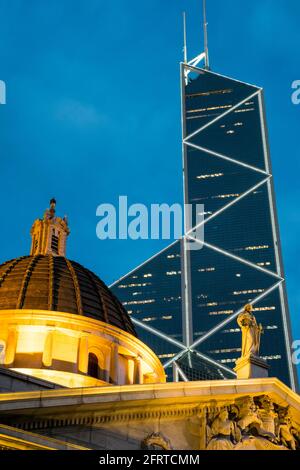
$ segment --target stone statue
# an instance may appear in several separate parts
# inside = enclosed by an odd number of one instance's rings
[[[155,433],[155,432],[145,437],[145,438],[141,443],[141,449],[148,450],[172,450],[172,447],[170,441],[160,433]]]
[[[289,407],[283,408],[279,411],[279,417],[278,436],[282,444],[283,445],[291,450],[296,450],[297,446],[297,442],[295,438],[295,431],[292,424],[292,419],[291,419]]]
[[[245,306],[244,310],[238,317],[237,321],[242,331],[242,358],[252,356],[259,356],[260,343],[260,339],[263,329],[261,324],[259,325],[257,324],[256,319],[252,312],[252,305],[249,304]]]
[[[227,408],[224,408],[213,421],[211,427],[208,426],[208,442],[207,450],[232,450],[240,437],[236,428],[236,424],[231,420],[230,420]]]
[[[244,398],[237,400],[237,405],[239,409],[239,414],[237,423],[241,430],[243,434],[251,434],[251,431],[254,427],[259,433],[259,430],[262,426],[262,421],[258,415],[258,408],[254,402],[253,397],[249,396],[244,397]]]
[[[266,395],[263,395],[256,398],[256,402],[258,403],[258,415],[262,421],[263,430],[265,431],[265,436],[269,436],[274,442],[276,439],[276,431],[275,420],[277,420],[278,415],[275,410],[274,405],[270,397]]]

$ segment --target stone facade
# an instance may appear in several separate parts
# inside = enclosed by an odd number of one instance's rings
[[[298,450],[300,446],[300,397],[276,379],[266,379],[234,380],[229,381],[173,383],[150,385],[117,386],[101,388],[70,389],[0,395],[0,409],[2,422],[15,428],[89,449],[110,450],[164,449],[185,450],[217,450],[221,449],[242,450]]]

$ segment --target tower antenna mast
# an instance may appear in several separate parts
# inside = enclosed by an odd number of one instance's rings
[[[183,12],[183,26],[184,44],[183,50],[184,56],[184,63],[187,63],[187,43],[186,26],[186,14],[187,13]]]
[[[206,4],[206,0],[203,0],[203,16],[204,36],[204,42],[205,62],[205,68],[208,69],[210,68],[209,58],[208,41],[208,24],[207,19]]]

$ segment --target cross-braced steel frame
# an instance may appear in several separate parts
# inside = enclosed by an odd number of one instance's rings
[[[184,225],[185,229],[181,242],[182,309],[183,341],[178,341],[162,332],[136,319],[132,315],[132,320],[137,326],[170,343],[177,347],[179,351],[176,355],[164,363],[164,369],[173,366],[173,374],[174,380],[188,380],[177,361],[184,355],[190,352],[234,377],[235,373],[232,369],[195,349],[201,344],[221,330],[241,313],[242,309],[236,311],[211,329],[195,341],[193,339],[192,284],[191,282],[190,255],[189,243],[200,243],[207,248],[267,275],[274,279],[274,284],[250,301],[254,306],[272,292],[278,289],[280,299],[285,342],[291,387],[296,390],[296,371],[292,361],[290,323],[286,295],[284,285],[284,278],[282,258],[280,248],[279,230],[277,220],[269,150],[267,135],[263,97],[263,89],[250,85],[254,92],[192,133],[187,136],[186,129],[185,90],[190,73],[199,73],[205,70],[197,67],[201,61],[205,61],[206,55],[202,53],[191,61],[181,63],[182,143],[184,203],[188,204],[187,157],[187,148],[192,147],[216,158],[225,160],[261,174],[262,180],[249,188],[233,200],[204,220],[196,226],[191,228],[191,223],[186,212]],[[204,240],[198,241],[193,235],[195,230],[206,224],[213,218],[217,217],[262,186],[267,186],[276,263],[276,271],[271,271],[210,243]],[[265,164],[265,170],[256,167],[233,158],[229,155],[221,154],[210,149],[199,146],[192,142],[192,138],[217,122],[254,97],[257,97],[259,106],[259,114],[263,144]],[[176,243],[176,241],[115,282],[112,287]],[[220,75],[214,74],[224,78],[230,78]]]

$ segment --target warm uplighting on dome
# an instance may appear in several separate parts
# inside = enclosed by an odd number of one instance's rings
[[[68,387],[101,386],[111,384],[119,385],[166,382],[164,370],[157,356],[143,343],[137,339],[134,327],[126,310],[103,282],[93,273],[76,262],[68,260],[65,256],[66,240],[70,232],[66,217],[62,218],[56,216],[56,202],[53,198],[42,219],[38,219],[34,222],[31,232],[32,240],[31,255],[11,260],[0,265],[0,319],[1,323],[0,338],[1,349],[0,362],[3,366],[21,373]]]

